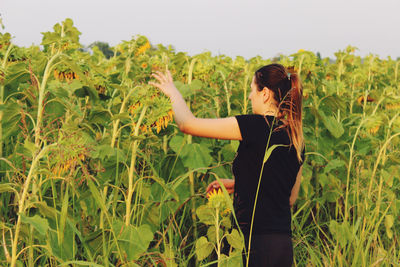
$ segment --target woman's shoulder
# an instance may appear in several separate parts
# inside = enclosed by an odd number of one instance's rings
[[[275,124],[274,119],[276,117],[270,116],[265,116],[257,114],[245,114],[243,115],[239,115],[235,116],[237,120],[243,139],[253,140],[254,142],[254,138],[260,138],[265,136],[266,132],[270,129],[273,124]]]
[[[234,116],[237,120],[240,128],[259,128],[259,127],[264,125],[268,125],[270,120],[262,115],[256,114],[243,114],[239,115]]]
[[[265,116],[258,114],[240,114],[235,116],[237,119],[238,117],[242,118],[253,119],[257,119],[262,118]]]
[[[241,114],[234,117],[237,119],[244,120],[258,122],[263,121],[261,122],[270,121],[277,121],[275,116],[266,115],[254,114]]]

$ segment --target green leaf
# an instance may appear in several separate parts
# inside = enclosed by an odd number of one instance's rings
[[[75,95],[79,97],[84,97],[89,96],[90,99],[95,101],[99,100],[99,97],[97,91],[93,88],[95,87],[84,86],[83,87],[74,91]]]
[[[65,114],[66,110],[66,106],[64,105],[66,101],[70,101],[71,100],[67,97],[65,97],[65,98],[61,100],[59,99],[55,99],[55,101],[47,102],[46,107],[45,105],[45,110],[44,112],[50,116],[47,118],[57,118],[61,117]]]
[[[115,120],[120,119],[118,120],[124,119],[128,119],[128,121],[131,117],[130,118],[129,113],[125,112],[124,113],[120,113],[112,116],[111,120]]]
[[[228,267],[241,266],[243,262],[242,254],[241,251],[233,250],[232,250],[229,255],[229,257],[228,257],[223,254],[221,256],[220,266],[223,267]]]
[[[347,221],[340,223],[334,220],[331,220],[329,224],[329,229],[333,236],[339,243],[342,247],[343,249],[354,237],[352,233],[351,228],[349,225]]]
[[[341,122],[337,121],[333,116],[326,116],[322,110],[319,110],[318,112],[322,119],[322,121],[325,126],[332,135],[336,138],[338,138],[343,135],[344,131],[343,127]]]
[[[45,236],[49,228],[49,225],[47,219],[43,218],[38,215],[34,215],[33,217],[28,217],[23,214],[20,214],[21,218],[21,222],[24,223],[29,224],[35,228],[38,232],[40,234],[44,236]]]
[[[200,90],[203,86],[203,85],[202,81],[195,79],[196,80],[192,80],[191,84],[189,85],[192,90],[195,91]]]
[[[92,256],[88,245],[83,237],[81,232],[77,229],[74,222],[67,217],[67,224],[65,228],[66,230],[64,234],[64,239],[65,241],[63,246],[69,246],[64,250],[68,250],[73,255],[73,250],[71,249],[75,242],[74,239],[75,238],[74,234],[78,237],[86,252],[87,250],[88,260],[93,261],[93,257]],[[35,202],[34,207],[38,208],[40,214],[46,217],[51,221],[55,222],[58,219],[57,214],[59,214],[59,211],[52,207],[48,206],[46,202],[42,201],[43,202]],[[50,228],[49,235],[49,240],[48,238],[49,244],[54,247],[52,249],[59,251],[57,236],[57,232]],[[75,252],[76,254],[76,249]]]
[[[69,93],[68,88],[69,88],[68,84],[64,83],[61,82],[56,80],[52,80],[47,83],[47,88],[49,92],[60,98],[69,98]],[[78,89],[82,87],[81,85],[80,87],[76,89]]]
[[[230,161],[234,158],[236,153],[236,149],[234,147],[231,143],[224,145],[222,149],[221,148],[221,153],[225,161]]]
[[[393,237],[393,232],[391,228],[393,227],[394,223],[394,219],[393,215],[386,215],[385,218],[385,222],[384,222],[386,230],[386,233],[389,239],[392,239]]]
[[[75,260],[71,261],[67,261],[60,264],[57,266],[69,266],[73,265],[84,266],[99,267],[103,267],[103,265],[100,265],[93,262],[90,262],[78,260]]]
[[[91,192],[93,197],[94,197],[95,202],[97,202],[97,205],[100,206],[104,213],[108,213],[108,211],[103,200],[97,187],[91,179],[87,179],[87,184]]]
[[[43,36],[41,45],[45,46],[56,42],[60,40],[61,40],[61,38],[59,34],[52,32],[42,32]]]
[[[345,165],[345,162],[341,160],[337,159],[336,159],[329,161],[329,163],[325,166],[324,171],[326,173],[328,173],[335,169],[342,167],[346,166]]]
[[[184,98],[193,95],[194,92],[188,84],[185,84],[179,81],[175,81],[174,83],[176,87],[180,92]]]
[[[16,186],[12,183],[3,183],[5,184],[0,184],[0,193],[7,192],[17,192],[15,188],[13,187]]]
[[[322,188],[324,188],[327,184],[331,183],[330,182],[328,178],[328,175],[326,173],[322,173],[318,175],[318,181]]]
[[[226,216],[222,218],[221,221],[221,225],[225,227],[226,229],[230,229],[232,226],[232,222],[230,218],[231,217],[227,215],[223,215]]]
[[[227,235],[227,240],[230,245],[236,249],[242,250],[244,242],[243,239],[239,233],[238,230],[234,229],[233,229],[231,233]]]
[[[207,237],[209,241],[215,244],[216,244],[216,227],[213,225],[211,225],[207,230]],[[221,243],[221,240],[224,234],[224,232],[220,227],[219,231],[218,236],[219,234],[219,240]]]
[[[187,186],[188,185],[183,183],[181,184],[180,184],[174,189],[170,191],[175,191],[176,193],[179,197],[179,202],[183,202],[190,197],[190,190],[188,190]]]
[[[195,245],[196,251],[196,255],[199,261],[200,261],[206,258],[210,255],[213,250],[213,246],[211,242],[208,242],[207,238],[203,236],[197,240]]]
[[[279,145],[275,144],[277,145],[273,145],[269,147],[265,153],[264,158],[264,162],[262,163],[265,163],[268,159],[275,148],[279,147],[283,147],[288,145]]]
[[[69,84],[67,84],[67,88],[71,91],[74,92],[74,91],[83,87],[82,83],[78,80],[74,79],[76,80],[74,80]]]
[[[35,145],[35,144],[31,142],[27,139],[25,139],[24,146],[24,148],[28,149],[32,154],[33,155],[35,154],[38,149]]]
[[[35,203],[35,207],[38,208],[39,212],[44,216],[51,219],[56,220],[56,216],[58,211],[53,207],[48,206],[46,202],[44,201],[40,201]]]
[[[183,148],[182,149],[180,156],[183,162],[183,163],[186,167],[194,169],[207,167],[211,164],[212,160],[212,158],[210,154],[211,151],[205,146],[203,146],[199,144],[185,144]]]
[[[160,207],[159,205],[151,204],[150,207],[144,208],[146,216],[145,217],[145,222],[146,222],[155,226],[158,227],[160,223]]]
[[[207,237],[210,242],[215,243],[216,243],[216,229],[214,225],[211,225],[207,230]],[[222,232],[221,230],[220,232]],[[221,235],[220,236],[221,238]]]
[[[201,222],[205,224],[210,225],[214,224],[215,221],[213,209],[211,208],[206,205],[202,205],[196,209],[196,214]]]
[[[153,239],[153,233],[150,228],[150,226],[145,224],[138,227],[135,227],[131,225],[126,226],[123,222],[119,221],[115,221],[113,224],[113,228],[114,232],[118,234],[117,238],[122,250],[126,252],[127,259],[130,261],[137,260],[140,256],[140,255],[146,251],[150,243]]]
[[[165,184],[164,180],[161,179],[161,178],[154,176],[151,178],[156,182],[163,188],[165,193],[167,193],[174,198],[178,202],[180,201],[177,192],[172,189],[171,189],[169,185]]]
[[[381,175],[383,179],[390,188],[393,186],[393,181],[395,176],[393,172],[389,172],[383,169],[381,171]]]
[[[231,140],[231,145],[234,151],[237,151],[238,148],[240,143],[238,140]]]
[[[17,63],[17,64],[9,68],[8,67],[7,73],[6,80],[5,78],[4,86],[11,84],[14,82],[19,82],[27,80],[30,78],[28,67],[25,63]]]
[[[50,228],[49,230],[48,239],[47,239],[51,254],[55,256],[64,260],[66,260],[73,259],[77,252],[76,247],[75,240],[74,240],[76,232],[75,232],[70,224],[67,224],[65,228],[64,237],[64,239],[62,243],[58,238],[58,231],[55,230]]]
[[[95,124],[100,124],[104,125],[108,124],[111,118],[110,114],[107,110],[95,109],[91,111],[90,114],[87,119],[90,123]]]
[[[174,135],[170,140],[169,145],[171,148],[175,153],[179,153],[179,151],[183,148],[184,144],[184,137],[179,135]]]
[[[211,172],[216,174],[219,177],[224,178],[228,178],[232,176],[231,169],[230,171],[229,166],[225,165],[222,165],[211,169]]]
[[[91,155],[94,158],[98,158],[102,160],[107,159],[105,158],[115,157],[115,160],[118,156],[119,162],[123,162],[127,160],[127,156],[125,155],[124,151],[118,148],[113,148],[109,146],[111,145],[100,145],[95,148]]]
[[[19,125],[21,117],[21,110],[20,112],[21,107],[16,103],[10,101],[4,105],[3,108],[3,115],[1,123],[2,123],[3,129],[3,133],[2,140],[6,142],[6,143],[10,141],[10,136],[16,135],[21,132],[20,131]]]
[[[67,216],[67,214],[69,203],[68,204],[69,198],[69,187],[67,184],[62,204],[60,218],[60,229],[59,233],[60,243],[63,243],[64,239],[64,234]]]

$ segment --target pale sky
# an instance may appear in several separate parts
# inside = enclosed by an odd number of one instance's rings
[[[349,44],[360,49],[355,53],[362,56],[371,53],[384,58],[390,56],[395,59],[400,56],[400,0],[277,0],[273,1],[263,0],[195,0],[115,0],[111,1],[99,0],[0,0],[0,11],[5,29],[1,32],[10,32],[14,37],[14,43],[23,46],[29,46],[33,43],[40,44],[42,37],[41,32],[51,31],[54,24],[69,18],[73,20],[75,25],[82,34],[80,42],[86,46],[95,41],[107,42],[112,46],[137,34],[146,35],[152,44],[173,45],[178,52],[187,52],[192,55],[206,51],[211,51],[213,55],[224,54],[231,57],[239,55],[248,58],[259,55],[265,58],[270,58],[280,53],[289,55],[301,49],[318,52],[324,57],[333,57],[333,53],[345,49]]]

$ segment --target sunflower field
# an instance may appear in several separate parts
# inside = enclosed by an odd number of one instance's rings
[[[335,58],[324,58],[312,52],[301,50],[291,55],[281,55],[273,59],[214,56],[207,52],[192,56],[168,46],[152,45],[145,36],[136,36],[113,47],[113,56],[108,58],[95,46],[88,53],[79,42],[80,33],[71,20],[67,19],[53,27],[53,31],[43,33],[41,46],[21,47],[14,45],[10,33],[0,33],[0,266],[241,266],[244,243],[241,232],[236,230],[231,196],[224,190],[205,195],[207,184],[219,178],[231,178],[231,164],[238,146],[237,141],[207,139],[182,134],[174,122],[170,101],[155,88],[148,85],[153,71],[170,69],[176,84],[195,116],[205,118],[225,117],[252,113],[248,97],[253,71],[264,65],[277,62],[300,74],[303,82],[303,119],[306,148],[306,158],[299,197],[292,211],[292,223],[295,266],[398,266],[400,261],[400,66],[400,59],[383,59],[371,54],[362,58],[355,54],[356,48],[350,46],[335,53]]]

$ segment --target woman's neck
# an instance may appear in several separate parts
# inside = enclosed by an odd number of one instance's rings
[[[276,118],[278,111],[276,110],[269,110],[265,111],[262,115],[267,116],[267,115],[271,116],[275,116]]]

